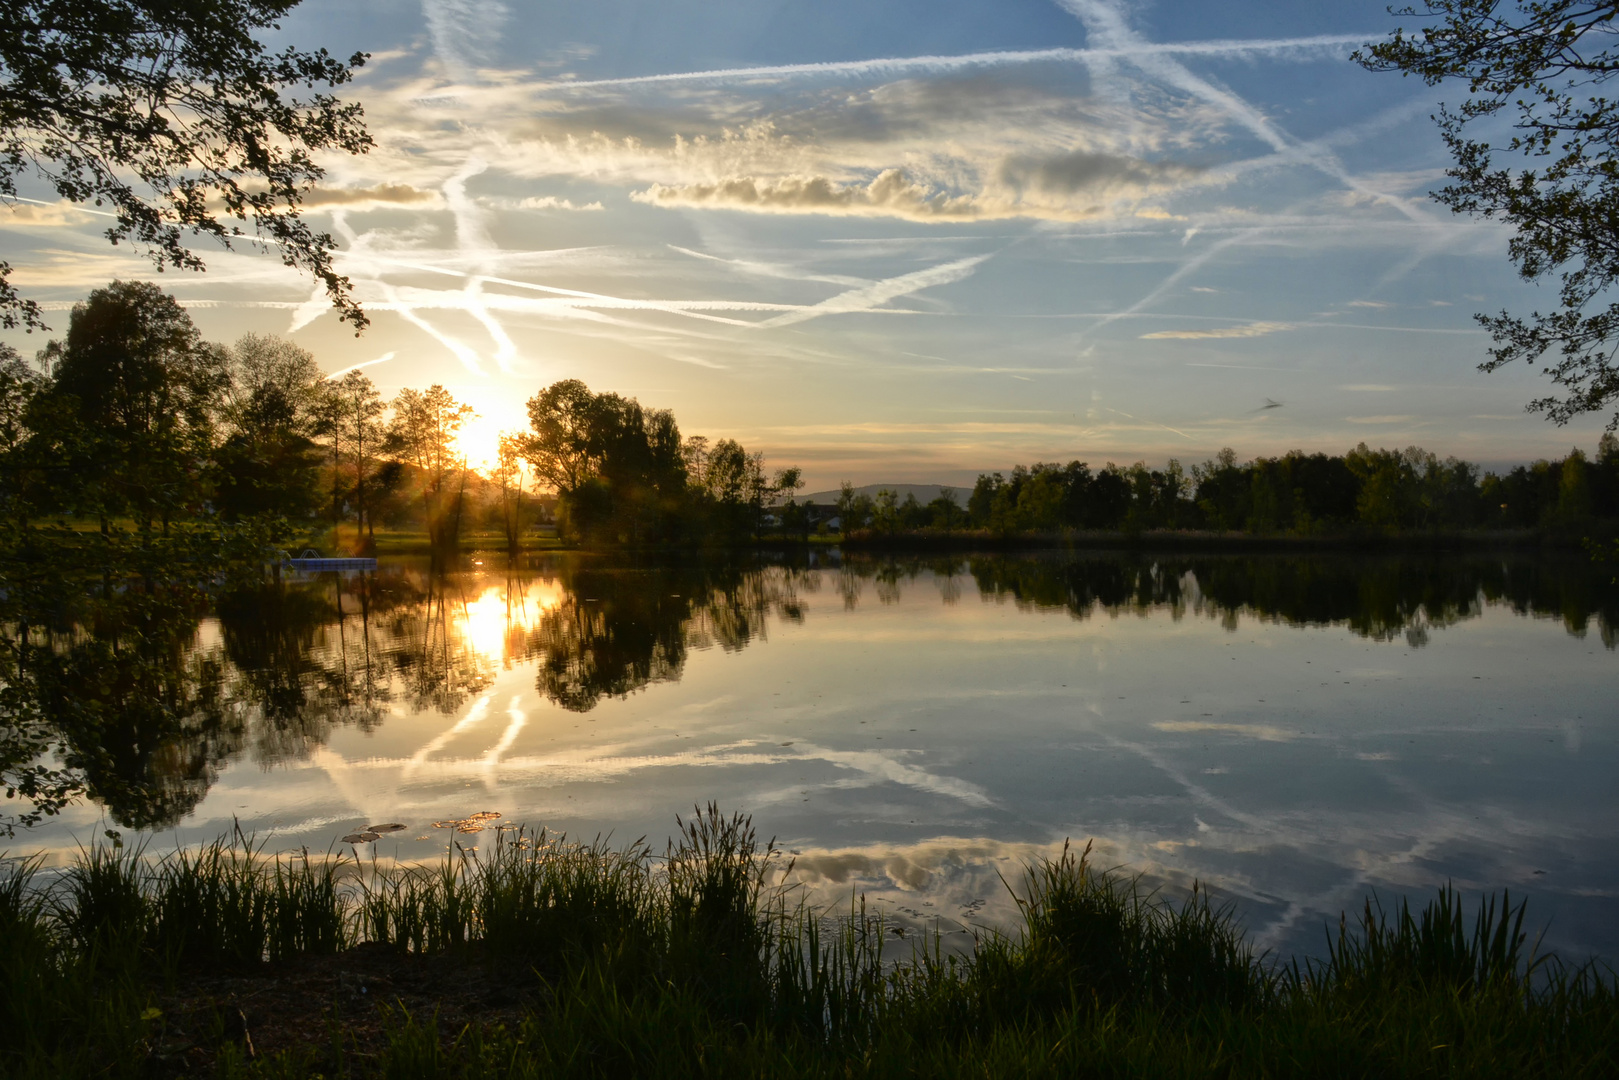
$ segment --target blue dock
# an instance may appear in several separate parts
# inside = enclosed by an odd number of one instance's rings
[[[302,572],[340,572],[373,571],[378,567],[376,558],[354,557],[325,557],[310,549],[306,549],[300,556],[285,558],[284,565]]]

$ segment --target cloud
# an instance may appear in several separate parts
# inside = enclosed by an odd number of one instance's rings
[[[1203,732],[1221,733],[1245,736],[1264,741],[1292,741],[1298,737],[1298,733],[1270,725],[1225,723],[1194,721],[1167,721],[1154,723],[1152,727],[1161,731],[1182,733]]]
[[[1166,330],[1140,335],[1142,339],[1168,339],[1185,340],[1254,338],[1292,329],[1292,324],[1277,322],[1255,322],[1243,325],[1202,330]]]
[[[1083,151],[1074,152],[1049,157],[1015,156],[1006,158],[1001,164],[998,175],[1001,182],[1017,192],[1032,190],[1041,194],[1101,196],[1126,191],[1141,193],[1175,186],[1194,178],[1201,170],[1174,162],[1156,163],[1120,155]]]
[[[435,52],[443,65],[456,77],[463,77],[491,52],[499,42],[501,29],[510,12],[499,0],[423,0],[423,12]]]
[[[911,182],[901,169],[887,169],[868,184],[840,184],[824,176],[789,176],[772,179],[738,177],[717,182],[680,185],[656,184],[630,195],[633,200],[651,205],[735,209],[766,213],[907,218],[911,220],[973,220],[983,215],[980,208],[971,196],[951,196]]]
[[[302,204],[307,207],[341,206],[350,208],[369,204],[380,205],[415,205],[437,201],[439,195],[436,191],[425,190],[403,183],[389,184],[385,183],[369,187],[347,188],[314,188],[303,197]]]
[[[519,201],[516,205],[521,209],[539,210],[554,209],[570,211],[601,211],[605,209],[601,201],[595,201],[587,204],[577,205],[570,200],[553,196],[530,196]]]
[[[1346,306],[1353,307],[1379,309],[1391,307],[1389,303],[1383,302],[1360,300],[1348,302]]]
[[[969,193],[957,193],[912,179],[904,169],[886,168],[868,183],[839,181],[825,175],[737,176],[716,181],[679,184],[655,183],[629,196],[635,201],[664,207],[723,209],[761,213],[893,218],[921,222],[962,222],[1027,218],[1073,222],[1092,219],[1107,212],[1109,202],[1138,198],[1193,177],[1197,170],[1173,164],[1155,164],[1120,156],[1079,152],[1049,157],[1019,156],[1002,160],[994,184]],[[1166,219],[1172,217],[1157,207],[1138,211],[1138,216]]]

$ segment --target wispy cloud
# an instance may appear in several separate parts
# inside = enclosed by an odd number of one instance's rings
[[[499,40],[501,28],[509,16],[509,9],[498,0],[423,0],[423,12],[434,50],[440,61],[454,78],[464,78],[477,68]]]
[[[381,184],[365,187],[341,188],[314,188],[303,196],[302,203],[305,207],[314,208],[334,206],[357,207],[368,205],[392,205],[411,206],[437,202],[439,197],[437,192],[402,184]]]
[[[553,196],[532,196],[521,199],[516,205],[520,209],[537,210],[604,211],[604,205],[599,201],[576,205],[570,199]]]
[[[1298,733],[1271,725],[1227,723],[1200,721],[1160,721],[1152,725],[1156,730],[1180,733],[1210,733],[1229,734],[1273,742],[1291,741],[1299,737]]]
[[[1143,339],[1166,339],[1189,340],[1214,339],[1254,338],[1292,329],[1293,324],[1278,322],[1255,322],[1244,325],[1197,330],[1165,330],[1139,335]]]
[[[630,195],[635,201],[662,206],[737,209],[768,213],[901,217],[916,220],[972,220],[984,215],[976,200],[969,196],[952,196],[912,182],[901,169],[888,169],[867,184],[839,184],[824,176],[788,176],[771,179],[737,177],[717,182],[680,185],[656,184]]]

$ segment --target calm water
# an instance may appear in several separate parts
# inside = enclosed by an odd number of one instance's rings
[[[195,650],[177,665],[212,686],[212,705],[184,737],[112,758],[117,792],[12,842],[60,859],[115,818],[153,823],[153,848],[213,838],[239,823],[277,848],[328,848],[353,828],[389,820],[411,827],[376,845],[383,856],[432,858],[451,837],[431,823],[484,811],[578,835],[663,838],[695,802],[743,810],[797,856],[797,874],[817,898],[847,902],[855,889],[900,921],[934,921],[948,932],[1010,915],[999,876],[1071,838],[1173,892],[1199,879],[1230,899],[1263,945],[1316,951],[1325,921],[1369,894],[1419,893],[1441,883],[1524,893],[1556,948],[1619,957],[1619,651],[1619,590],[1582,559],[1453,555],[1433,558],[997,556],[931,560],[839,558],[834,552],[805,563],[629,566],[589,557],[540,558],[509,570],[495,556],[442,578],[404,562],[363,577],[326,576],[229,602],[198,626]]]

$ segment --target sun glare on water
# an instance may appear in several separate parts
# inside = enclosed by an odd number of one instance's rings
[[[513,635],[522,635],[538,624],[544,613],[557,607],[563,598],[561,584],[552,581],[531,580],[521,583],[513,582],[506,585],[490,584],[474,599],[465,604],[461,618],[465,640],[471,651],[491,659],[504,659],[513,651]]]

